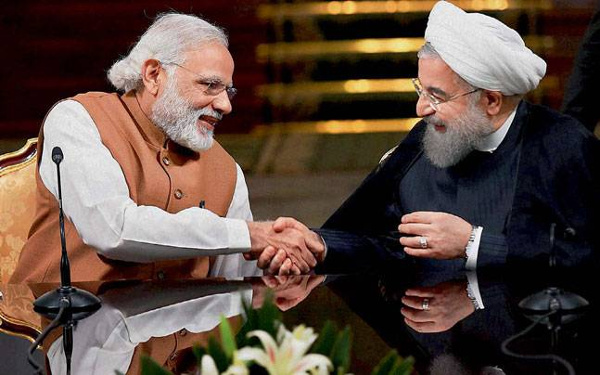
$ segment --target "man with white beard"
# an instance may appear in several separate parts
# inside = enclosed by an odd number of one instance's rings
[[[406,137],[317,232],[323,237],[328,248],[323,269],[329,269],[339,264],[357,262],[352,246],[367,247],[374,243],[402,259],[407,253],[414,262],[444,267],[473,269],[510,263],[548,265],[548,253],[554,248],[558,263],[568,266],[585,263],[597,255],[600,237],[595,232],[600,226],[600,173],[597,160],[600,156],[598,140],[573,118],[522,100],[525,94],[536,88],[546,71],[546,63],[526,47],[518,33],[492,17],[477,13],[467,13],[449,2],[439,0],[431,11],[425,33],[425,44],[418,53],[418,77],[412,80],[419,98],[416,107],[417,115],[423,118]],[[280,220],[274,229],[290,227],[306,230],[296,222]],[[428,309],[431,302],[423,295],[422,309]]]
[[[268,245],[276,259],[282,259],[284,272],[307,272],[325,250],[319,236],[292,229],[275,233],[270,222],[253,223],[243,173],[233,159],[213,138],[213,132],[222,118],[232,110],[234,61],[227,48],[227,37],[222,30],[195,16],[178,14],[167,14],[158,18],[144,34],[126,57],[116,62],[108,73],[109,80],[121,94],[92,92],[78,95],[56,104],[47,115],[39,135],[36,216],[12,280],[18,282],[59,281],[60,248],[57,175],[52,155],[53,147],[61,147],[64,157],[61,166],[67,249],[71,260],[72,281],[121,279],[176,278],[249,275],[258,273],[256,262],[243,259],[256,259]]]

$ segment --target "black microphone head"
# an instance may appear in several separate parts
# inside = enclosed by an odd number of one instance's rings
[[[62,151],[60,147],[57,146],[53,148],[52,153],[52,159],[54,163],[59,164],[63,159],[63,155]]]

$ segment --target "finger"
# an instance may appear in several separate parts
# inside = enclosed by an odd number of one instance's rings
[[[431,224],[421,223],[403,223],[398,226],[398,231],[403,234],[415,235],[419,236],[420,235],[426,235],[430,233],[431,228]]]
[[[416,257],[425,258],[432,258],[431,251],[427,249],[416,248],[408,247],[404,247],[404,250],[408,255]]]
[[[302,231],[308,230],[308,228],[303,224],[297,220],[293,218],[289,217],[279,217],[273,224],[273,228],[276,232],[280,232],[288,228],[293,228]]]
[[[311,268],[310,264],[313,264],[313,268],[316,264],[316,260],[312,254],[307,248],[301,248],[295,251],[286,250],[287,255],[293,262],[302,272],[302,273],[306,273],[310,272]]]
[[[422,287],[420,288],[415,288],[407,289],[405,292],[405,296],[409,296],[420,297],[421,299],[425,298],[429,298],[430,300],[435,297],[436,297],[436,293],[434,293],[432,288],[426,287]]]
[[[292,266],[290,272],[291,275],[301,275],[301,271],[296,265],[292,264]]]
[[[279,286],[279,282],[276,277],[272,276],[263,276],[262,279],[263,283],[268,287],[272,289],[278,286]]]
[[[400,239],[400,243],[404,246],[415,248],[417,248],[423,250],[421,247],[421,237],[423,236],[417,236],[415,237],[401,237]],[[431,247],[430,241],[427,241],[427,248]],[[427,239],[426,235],[425,238]]]
[[[325,277],[321,275],[313,275],[309,277],[307,288],[309,291],[313,289],[324,281]]]
[[[401,313],[405,318],[410,320],[414,322],[429,322],[433,321],[429,310],[426,311],[422,310],[404,307],[400,310]]]
[[[418,310],[423,310],[423,297],[411,296],[402,296],[401,301],[405,306]],[[429,302],[429,306],[431,306],[431,302]]]
[[[273,259],[275,258],[278,252],[273,246],[267,246],[262,252],[258,258],[257,262],[257,266],[262,269],[264,269],[268,267]]]
[[[276,254],[272,259],[269,265],[268,264],[268,269],[270,273],[275,275],[279,273],[281,267],[284,265],[286,260],[288,260],[285,250],[279,249]]]
[[[307,248],[302,248],[301,250],[301,254],[302,258],[307,265],[308,269],[304,270],[304,274],[309,272],[314,268],[315,268],[317,264],[317,260],[314,254]]]
[[[295,306],[300,302],[302,301],[302,298],[293,298],[289,299],[283,298],[278,298],[276,301],[276,305],[280,310],[285,311]]]
[[[279,269],[279,274],[280,276],[289,275],[291,272],[292,265],[293,265],[290,259],[288,258],[287,257]]]
[[[416,211],[418,212],[413,212],[402,216],[401,223],[418,223],[431,224],[435,216],[436,212],[421,211]]]
[[[431,333],[440,331],[436,328],[436,326],[435,322],[416,322],[406,319],[405,318],[405,323],[410,327],[416,331],[418,332],[425,333]]]
[[[325,251],[325,246],[321,236],[311,231],[308,233],[310,234],[305,237],[305,241],[306,245],[313,255],[316,258],[321,261],[323,260],[323,255]]]

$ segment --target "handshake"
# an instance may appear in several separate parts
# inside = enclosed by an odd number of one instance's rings
[[[308,273],[320,262],[324,261],[325,253],[325,246],[320,236],[298,221],[292,218],[281,217],[274,221],[264,222],[248,222],[251,244],[251,249],[243,255],[246,260],[257,260],[257,266],[269,273],[283,275]]]

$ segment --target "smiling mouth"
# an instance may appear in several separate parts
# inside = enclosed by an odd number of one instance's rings
[[[442,132],[442,133],[446,132],[446,126],[444,125],[433,124],[434,128],[437,132]]]
[[[200,116],[198,120],[202,122],[205,128],[210,131],[213,131],[219,121],[220,120],[216,118],[211,116],[203,115],[201,116]]]

